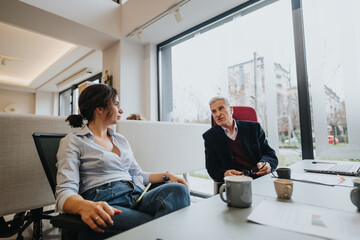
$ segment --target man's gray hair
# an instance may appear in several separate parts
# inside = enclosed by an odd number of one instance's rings
[[[209,102],[209,104],[210,108],[212,104],[220,100],[224,101],[225,105],[225,106],[230,107],[230,104],[227,98],[220,96],[216,96],[212,98],[211,98]]]

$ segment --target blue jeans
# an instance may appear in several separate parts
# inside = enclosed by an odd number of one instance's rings
[[[85,232],[79,233],[79,239],[102,239],[142,224],[169,213],[180,209],[190,205],[190,197],[188,188],[184,185],[179,183],[169,183],[163,184],[147,192],[140,203],[135,210],[131,208],[142,192],[142,189],[130,182],[123,182],[119,181],[105,184],[91,189],[82,194],[83,198],[92,201],[104,201],[113,207],[123,211],[122,213],[114,216],[114,226],[104,229],[106,233]]]

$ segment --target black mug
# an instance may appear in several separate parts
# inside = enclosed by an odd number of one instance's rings
[[[351,191],[350,196],[352,202],[359,210],[360,212],[360,186],[359,186],[355,188]]]
[[[273,176],[277,178],[284,179],[291,179],[291,169],[289,168],[279,168],[275,170],[272,173]],[[274,173],[276,170],[277,175],[277,177]]]

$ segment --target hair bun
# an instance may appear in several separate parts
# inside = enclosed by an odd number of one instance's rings
[[[68,122],[71,127],[75,128],[79,128],[83,126],[84,125],[83,122],[84,119],[82,115],[73,114],[69,116],[68,116],[66,120],[64,121]]]

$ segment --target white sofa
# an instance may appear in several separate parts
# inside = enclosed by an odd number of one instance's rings
[[[7,113],[0,113],[0,216],[1,216],[54,204],[54,197],[40,162],[32,136],[33,132],[64,133],[68,133],[72,131],[77,131],[80,129],[71,129],[65,121],[65,117],[30,115]],[[120,121],[117,126],[117,131],[125,136],[131,144],[135,157],[145,171],[159,172],[170,171],[176,173],[184,173],[204,168],[204,150],[203,141],[201,135],[211,126],[202,124],[185,124],[158,122],[136,121]]]
[[[68,133],[75,130],[70,128],[65,121],[65,117],[58,117],[31,115],[16,114],[10,113],[0,113],[0,207],[0,216],[37,208],[52,204],[54,203],[54,197],[41,164],[32,136],[34,132]]]
[[[132,121],[129,120],[120,121],[117,125],[116,131],[126,137],[130,144],[134,153],[136,159],[144,171],[159,172],[165,172],[167,171],[179,174],[193,171],[205,168],[204,144],[202,134],[211,127],[210,125],[202,124],[187,124],[164,122]]]

